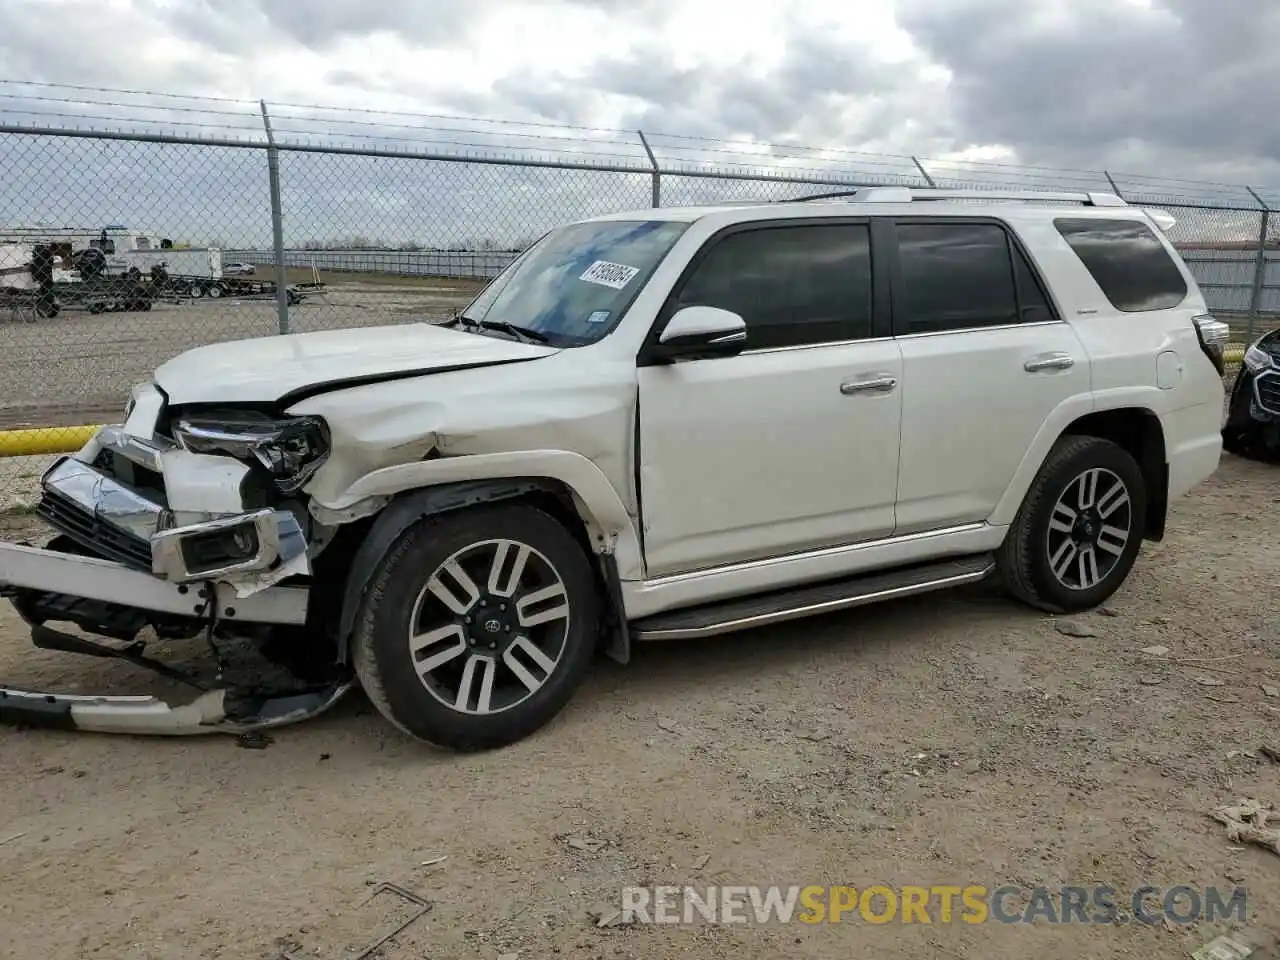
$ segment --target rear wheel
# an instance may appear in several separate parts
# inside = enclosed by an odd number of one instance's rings
[[[996,557],[1002,580],[1011,594],[1037,608],[1056,613],[1090,609],[1107,600],[1127,578],[1139,552],[1146,529],[1147,492],[1141,469],[1131,455],[1113,442],[1089,436],[1069,436],[1060,440],[1049,454],[1033,482]]]
[[[576,539],[553,517],[531,506],[509,505],[441,515],[421,521],[400,538],[376,570],[354,636],[354,666],[367,695],[382,715],[411,736],[447,748],[466,751],[500,747],[524,738],[550,721],[566,704],[583,679],[594,652],[600,604],[590,561]]]

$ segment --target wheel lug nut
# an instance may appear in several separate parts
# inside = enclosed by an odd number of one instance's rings
[[[489,646],[490,649],[496,649],[496,643],[490,643]]]
[[[506,609],[506,605],[505,603],[501,603],[500,605],[499,603],[499,610],[501,611],[505,611]]]
[[[467,615],[464,619],[465,623],[469,624],[472,623],[472,617],[468,616]]]
[[[505,631],[505,632],[510,633],[511,631],[511,627],[509,626],[504,627]]]

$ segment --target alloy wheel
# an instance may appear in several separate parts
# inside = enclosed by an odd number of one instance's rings
[[[563,579],[548,558],[530,545],[507,538],[475,543],[454,553],[434,570],[413,605],[409,625],[409,646],[413,669],[430,694],[450,709],[469,715],[488,715],[510,710],[536,694],[552,676],[565,649],[570,623],[569,597]]]
[[[1122,478],[1108,468],[1094,467],[1085,471],[1065,486],[1051,511],[1046,540],[1049,565],[1054,577],[1062,586],[1072,590],[1089,590],[1103,582],[1119,563],[1129,542],[1133,524],[1132,499]]]

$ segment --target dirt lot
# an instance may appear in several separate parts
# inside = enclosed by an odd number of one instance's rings
[[[1111,886],[1123,911],[1138,886],[1245,887],[1250,936],[1280,936],[1280,856],[1230,841],[1207,811],[1242,797],[1280,801],[1280,769],[1256,749],[1279,741],[1280,704],[1261,685],[1280,685],[1280,553],[1273,544],[1280,471],[1227,457],[1216,479],[1177,506],[1166,542],[1148,546],[1132,578],[1106,611],[1073,618],[1081,636],[982,587],[708,642],[645,646],[628,669],[603,662],[564,715],[531,740],[486,756],[437,755],[402,737],[355,695],[328,717],[279,733],[265,750],[243,750],[230,737],[175,741],[0,730],[0,755],[6,775],[0,833],[0,957],[241,958],[350,956],[408,909],[387,893],[361,906],[378,881],[392,881],[432,902],[432,909],[384,948],[381,958],[776,958],[787,957],[1161,958],[1185,955],[1235,924],[941,924],[869,924],[855,913],[841,923],[596,927],[587,911],[632,884],[765,884]],[[0,676],[12,684],[138,690],[150,682],[132,668],[33,652],[8,606],[0,611]],[[7,537],[22,533],[31,521],[9,517]],[[1165,660],[1141,651],[1164,645]]]
[[[148,378],[155,367],[176,354],[198,345],[277,333],[275,301],[225,299],[157,303],[151,311],[92,315],[82,310],[67,310],[54,319],[28,323],[0,317],[0,353],[4,358],[6,376],[0,386],[0,429],[93,423],[103,416],[117,416],[132,383]],[[322,275],[327,289],[291,309],[292,330],[301,331],[422,320],[444,320],[453,308],[465,304],[480,286],[479,282],[332,274]],[[290,282],[310,281],[310,274],[298,271]]]

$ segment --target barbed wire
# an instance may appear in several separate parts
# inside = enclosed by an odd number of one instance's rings
[[[755,176],[765,171],[790,177],[909,182],[930,178],[1026,189],[1072,186],[1082,189],[1106,189],[1122,180],[1129,193],[1168,202],[1200,202],[1257,209],[1257,195],[1242,184],[1125,172],[863,151],[840,146],[721,139],[691,134],[644,131],[644,137],[665,172]],[[412,152],[412,148],[467,159],[558,162],[579,166],[595,161],[645,172],[651,166],[637,130],[555,122],[274,101],[267,104],[280,147],[371,149]],[[39,133],[46,117],[58,121],[56,129],[92,132],[112,123],[119,134],[171,135],[197,142],[228,134],[251,143],[265,142],[259,101],[250,99],[0,78],[0,124]],[[1280,197],[1280,187],[1261,186],[1258,194]]]

